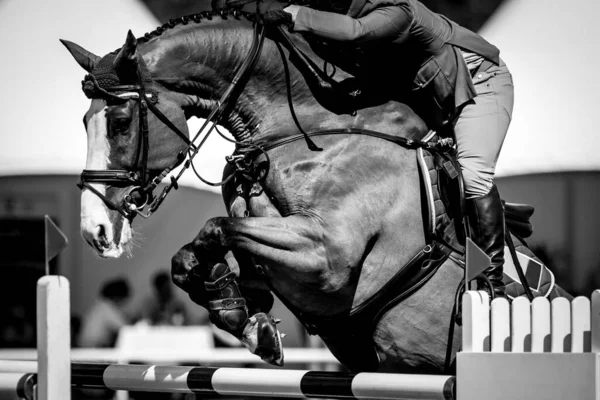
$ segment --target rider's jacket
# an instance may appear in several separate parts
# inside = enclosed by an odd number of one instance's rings
[[[394,75],[402,74],[408,80],[403,87],[413,102],[426,103],[423,109],[438,108],[436,112],[424,119],[429,124],[442,124],[461,106],[476,96],[472,80],[463,58],[461,49],[480,55],[494,64],[499,65],[499,50],[480,36],[439,14],[432,12],[417,0],[353,0],[346,15],[301,7],[297,14],[293,29],[298,32],[307,32],[324,39],[341,44],[351,42],[351,47],[360,49],[355,58],[354,75],[366,74],[370,76],[385,74]]]

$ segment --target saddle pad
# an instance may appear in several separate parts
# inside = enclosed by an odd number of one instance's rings
[[[443,200],[440,189],[440,171],[436,167],[435,160],[433,154],[419,147],[416,152],[420,175],[423,185],[426,231],[432,237],[440,237],[458,249],[464,248],[457,240],[452,219],[448,214],[446,205]],[[519,261],[534,297],[543,296],[555,297],[555,281],[553,273],[536,257],[521,239],[512,235]],[[525,295],[525,291],[517,273],[515,265],[508,247],[505,247],[504,282],[506,286],[507,297],[512,298]],[[522,232],[517,229],[517,233],[526,234],[519,237],[525,237],[531,234],[531,224],[527,219],[533,212],[532,206],[516,207],[525,211],[525,220],[520,217],[516,221],[527,225],[527,229]],[[455,259],[464,262],[464,256],[455,253]],[[430,133],[423,141],[431,140],[435,135]],[[507,222],[510,218],[513,214],[509,212],[507,216]],[[509,204],[508,210],[513,210],[512,204]],[[507,223],[509,229],[514,228],[511,224]]]
[[[528,284],[534,297],[539,297],[543,296],[552,299],[555,295],[554,291],[555,287],[555,279],[554,275],[533,253],[532,251],[521,242],[513,238],[518,259]],[[505,255],[504,274],[503,281],[506,286],[506,293],[509,298],[513,298],[525,295],[525,291],[516,269],[515,264],[508,247],[505,247]]]
[[[447,243],[451,244],[457,248],[462,248],[463,246],[457,242],[455,227],[451,218],[448,213],[448,210],[441,193],[440,186],[440,172],[436,166],[434,155],[430,152],[422,148],[418,148],[416,151],[419,174],[421,178],[424,208],[424,219],[426,232],[432,239],[436,237],[441,238]],[[426,140],[432,139],[427,135]]]

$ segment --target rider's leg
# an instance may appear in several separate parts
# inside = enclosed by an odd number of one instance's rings
[[[496,163],[511,120],[514,96],[512,78],[503,61],[500,66],[493,66],[486,71],[478,73],[473,79],[478,96],[464,107],[455,125],[455,135],[457,144],[458,158],[462,171],[467,199],[467,209],[473,240],[491,257],[491,266],[483,272],[491,280],[496,295],[504,295],[504,285],[502,281],[504,260],[504,215],[499,193],[493,181]]]

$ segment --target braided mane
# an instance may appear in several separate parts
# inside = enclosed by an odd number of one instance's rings
[[[219,17],[223,20],[227,20],[230,16],[239,20],[241,16],[251,22],[256,21],[256,14],[251,12],[234,10],[232,11],[224,11],[220,12],[208,11],[204,11],[199,13],[172,19],[171,19],[166,23],[158,27],[153,31],[145,34],[144,36],[137,39],[140,43],[144,43],[154,38],[158,37],[168,30],[180,25],[186,25],[191,22],[198,23],[202,22],[204,20],[212,21],[214,17]]]

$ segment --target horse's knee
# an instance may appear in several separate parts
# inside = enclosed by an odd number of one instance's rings
[[[187,292],[191,300],[197,304],[206,307],[208,302],[207,295],[204,285],[204,279],[199,276],[199,269],[201,268],[192,248],[191,243],[183,247],[172,257],[171,270],[172,279],[175,285]]]
[[[196,253],[201,252],[204,250],[210,250],[210,252],[217,251],[220,249],[224,249],[225,245],[225,241],[224,230],[227,218],[223,217],[216,217],[208,220],[205,224],[192,243],[192,245]],[[223,250],[223,255],[227,251]]]
[[[171,259],[171,275],[173,283],[177,286],[189,293],[193,285],[193,269],[199,265],[198,261],[195,255],[191,244],[187,244],[180,249]]]

